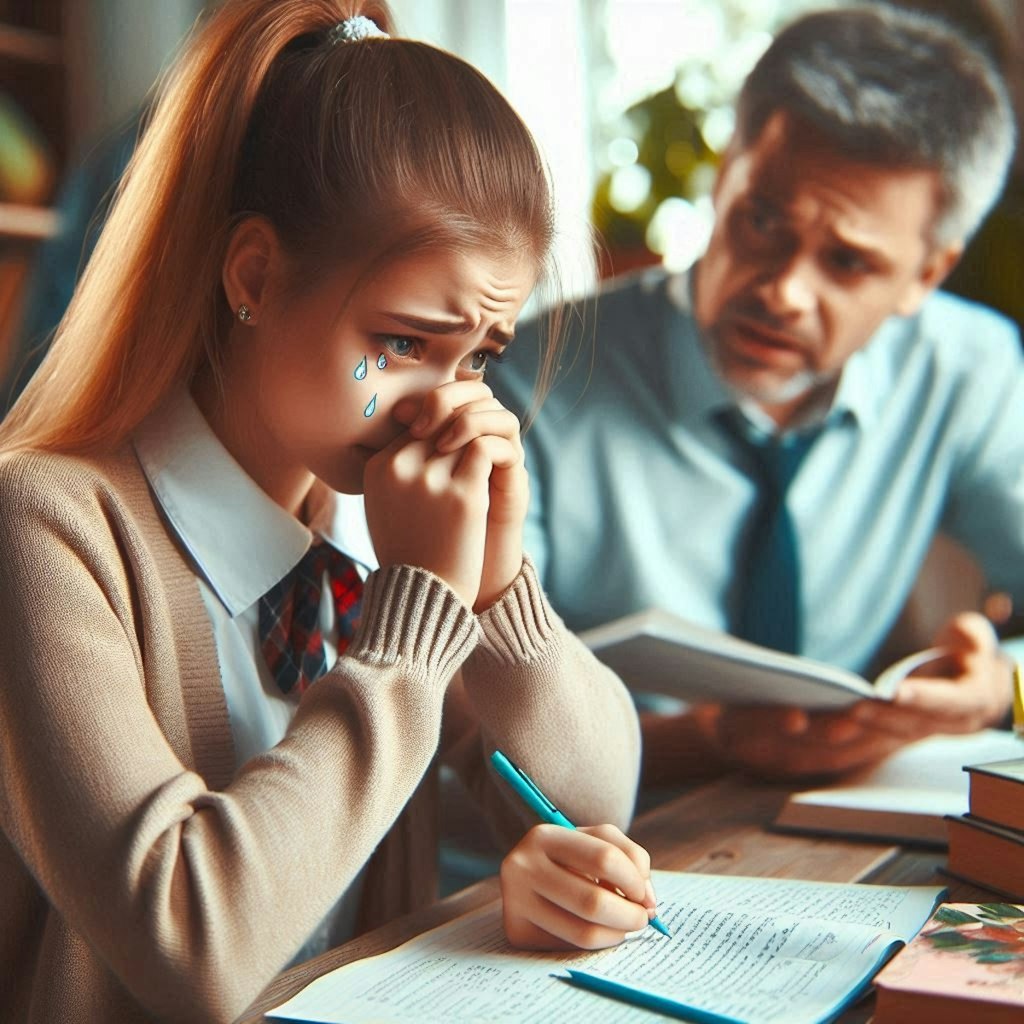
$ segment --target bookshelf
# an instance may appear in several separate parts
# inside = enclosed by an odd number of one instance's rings
[[[0,378],[7,367],[29,272],[38,244],[58,230],[60,220],[51,205],[57,184],[67,164],[71,140],[69,64],[66,47],[66,19],[73,0],[0,0]]]

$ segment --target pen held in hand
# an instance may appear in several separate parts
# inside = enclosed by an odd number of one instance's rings
[[[528,774],[516,765],[499,750],[494,750],[491,759],[497,772],[523,801],[543,822],[575,830],[575,825],[547,798]],[[648,923],[664,936],[671,938],[671,933],[655,914]],[[628,899],[620,889],[595,879],[598,884],[614,892],[624,899]]]
[[[600,886],[624,899],[629,900],[629,897],[618,887],[607,883],[600,879],[594,878],[593,881]],[[670,932],[657,915],[649,920],[649,925],[668,938],[672,937]],[[626,933],[628,938],[634,933]]]

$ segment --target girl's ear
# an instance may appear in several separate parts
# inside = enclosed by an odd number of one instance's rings
[[[249,311],[246,320],[255,320],[266,297],[273,277],[281,271],[283,254],[275,229],[264,217],[253,216],[245,219],[234,229],[228,243],[222,271],[222,283],[229,306],[236,314],[242,305]]]

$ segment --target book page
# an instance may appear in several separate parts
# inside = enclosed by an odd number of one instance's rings
[[[951,647],[931,647],[906,656],[886,668],[875,680],[876,689],[881,695],[891,698],[902,680],[920,670],[928,668],[941,675],[951,653]],[[927,671],[921,674],[928,675]]]
[[[698,881],[692,884],[691,898],[684,898],[660,916],[680,945],[672,957],[652,956],[638,943],[625,945],[617,956],[588,967],[588,971],[692,1007],[753,1024],[794,1024],[821,1020],[856,997],[898,940],[909,940],[926,917],[941,889],[914,892],[893,900],[893,892],[872,887],[834,886],[756,879],[723,879],[713,892],[702,892]]]
[[[935,735],[908,745],[877,765],[869,767],[827,787],[792,794],[776,821],[778,825],[812,831],[819,828],[831,831],[896,836],[906,839],[932,839],[945,844],[944,816],[967,813],[969,780],[963,766],[1022,754],[1024,743],[1008,731],[990,729],[963,735]],[[903,818],[890,821],[877,818],[877,811]],[[923,820],[918,826],[911,824],[916,817]],[[929,829],[926,818],[935,825]]]
[[[842,707],[864,698],[883,697],[871,682],[847,670],[800,656],[780,652],[733,637],[725,632],[703,628],[662,610],[649,609],[581,633],[579,638],[606,664],[617,672],[631,690],[656,693],[687,701],[709,700],[726,703],[794,705],[811,709]]]
[[[794,1024],[793,999],[801,992],[828,988],[841,996],[877,959],[895,934],[907,940],[927,917],[941,889],[862,886],[665,872],[654,872],[659,915],[674,933],[670,940],[652,930],[615,948],[594,953],[529,953],[510,948],[503,935],[499,906],[488,907],[417,937],[394,951],[350,964],[318,979],[267,1017],[334,1024],[368,1024],[385,1020],[424,1024],[477,1019],[499,1024],[558,1020],[567,1024],[609,1024],[636,1019],[636,1009],[573,987],[551,974],[567,966],[660,990],[685,1003],[700,998],[710,1009],[728,1001],[737,988],[736,972],[744,974],[742,990],[750,990],[754,962],[761,964],[759,997],[767,1008],[773,1005],[787,1024]],[[834,922],[828,925],[801,923],[799,917],[829,914]],[[783,985],[785,999],[774,993]]]

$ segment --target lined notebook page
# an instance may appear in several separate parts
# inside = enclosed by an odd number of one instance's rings
[[[344,966],[318,979],[267,1017],[329,1024],[372,1024],[385,1020],[420,1024],[456,1020],[484,1020],[498,1024],[558,1020],[567,1024],[604,1024],[638,1020],[639,1009],[574,988],[554,975],[568,966],[672,996],[683,1003],[750,1020],[795,1022],[818,1019],[821,1007],[840,1001],[894,938],[909,939],[927,918],[941,888],[869,886],[665,872],[654,872],[659,915],[674,935],[669,940],[651,929],[616,948],[595,953],[527,953],[511,948],[503,936],[499,907],[487,907],[417,937],[389,952]]]

